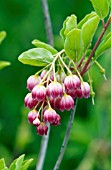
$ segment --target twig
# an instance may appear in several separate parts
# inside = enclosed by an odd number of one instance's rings
[[[103,29],[103,30],[98,39],[90,55],[83,68],[81,72],[81,75],[82,77],[87,70],[87,68],[96,50],[100,42],[108,27],[111,22],[111,17],[109,17],[109,18]]]
[[[48,5],[47,0],[41,0],[42,4],[43,13],[44,15],[44,19],[46,31],[47,40],[49,44],[53,46],[53,41],[52,30],[50,16],[48,8]],[[36,170],[42,170],[43,168],[44,163],[47,149],[49,137],[50,131],[50,126],[48,123],[48,132],[46,136],[43,136],[41,144],[40,152],[38,161],[36,166]]]
[[[79,70],[79,68],[82,64],[86,56],[86,54],[84,54],[81,59],[80,62],[77,67]]]
[[[63,140],[62,147],[61,145],[60,153],[57,160],[55,165],[54,170],[59,170],[60,165],[61,163],[66,149],[70,134],[74,119],[76,109],[77,105],[77,98],[75,101],[75,106],[71,111],[71,112],[68,124],[65,136]]]

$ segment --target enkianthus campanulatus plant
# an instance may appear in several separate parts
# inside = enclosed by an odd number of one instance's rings
[[[30,92],[26,95],[25,100],[25,106],[32,110],[28,113],[28,117],[29,123],[33,124],[36,127],[38,134],[42,135],[47,134],[48,129],[46,125],[46,122],[50,123],[50,125],[54,125],[55,126],[60,124],[60,116],[61,115],[57,114],[56,110],[61,110],[62,112],[65,110],[69,110],[74,107],[74,100],[76,97],[81,98],[83,97],[88,98],[90,95],[90,87],[88,83],[84,82],[73,61],[71,63],[70,60],[67,62],[70,62],[68,68],[64,60],[65,51],[63,50],[57,54],[54,59],[52,63],[47,66],[42,70],[35,74],[30,76],[27,81],[27,87]],[[66,55],[66,59],[68,59],[67,57]]]
[[[101,54],[111,47],[111,32],[105,34],[106,31],[111,22],[110,9],[110,0],[91,0],[93,6],[95,11],[88,14],[77,24],[77,17],[74,15],[67,17],[63,24],[63,28],[61,29],[60,34],[64,41],[64,48],[59,52],[53,47],[38,40],[35,40],[31,43],[37,47],[23,53],[19,56],[19,60],[24,64],[28,64],[34,66],[43,66],[42,70],[39,71],[33,75],[30,76],[27,81],[27,87],[30,92],[26,95],[25,100],[25,107],[27,107],[31,110],[28,114],[28,119],[29,123],[35,126],[38,134],[42,135],[46,135],[48,130],[47,121],[51,125],[56,126],[60,124],[60,116],[57,112],[58,109],[62,111],[67,110],[74,108],[74,102],[76,98],[87,98],[91,95],[93,99],[95,94],[94,92],[92,83],[93,81],[89,72],[89,70],[93,64],[97,65],[101,73],[105,76],[105,71],[103,67],[97,62],[97,60]],[[94,46],[92,48],[92,41],[98,27],[99,23],[102,23],[103,29]],[[84,76],[85,72],[88,79],[84,80]],[[104,20],[107,16],[107,21],[105,22]]]

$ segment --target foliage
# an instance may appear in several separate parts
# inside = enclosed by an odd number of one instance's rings
[[[48,64],[53,61],[53,57],[51,53],[49,53],[51,52],[43,48],[34,48],[32,49],[31,49],[26,52],[22,53],[19,57],[19,61],[20,61],[24,64],[28,64],[34,66],[44,66]]]
[[[5,31],[1,31],[0,34],[0,45],[6,36],[6,32]]]
[[[23,155],[19,157],[12,162],[9,168],[8,169],[5,163],[5,161],[2,157],[2,159],[0,159],[0,170],[27,170],[27,169],[32,161],[34,160],[32,159],[31,159],[24,161],[24,156],[26,155]]]
[[[5,67],[9,66],[10,64],[10,62],[2,61],[0,61],[0,70],[4,68]]]
[[[4,42],[0,47],[0,57],[5,57],[0,60],[11,60],[12,66],[5,69],[0,73],[0,96],[0,136],[2,136],[0,139],[0,157],[5,157],[7,165],[15,154],[19,155],[22,153],[26,153],[30,159],[33,156],[34,160],[30,169],[35,169],[36,161],[38,157],[37,153],[39,153],[40,143],[40,137],[35,133],[33,128],[28,125],[27,120],[27,114],[28,110],[23,108],[23,99],[28,90],[24,89],[27,77],[32,73],[32,74],[40,68],[25,66],[25,67],[17,61],[17,56],[24,51],[34,48],[33,47],[30,42],[36,38],[46,42],[45,33],[43,24],[43,20],[40,1],[35,0],[31,1],[23,0],[25,1],[13,1],[15,0],[6,1],[0,0],[0,17],[1,15],[0,24],[0,30],[6,30],[8,35],[6,40]],[[102,77],[100,77],[99,71],[96,65],[92,68],[90,73],[93,77],[94,89],[96,92],[95,106],[92,107],[90,98],[87,102],[83,99],[79,100],[79,107],[78,107],[74,125],[73,126],[70,140],[60,169],[68,170],[67,169],[73,170],[77,168],[77,167],[85,157],[85,153],[89,150],[90,142],[92,142],[96,139],[105,139],[106,143],[109,143],[111,140],[111,117],[110,115],[111,111],[110,98],[111,100],[110,75],[110,56],[110,50],[108,51],[105,50],[102,54],[104,53],[104,62],[101,57],[97,60],[103,65],[106,70],[106,74],[108,81],[104,83]],[[59,31],[62,26],[62,22],[65,20],[66,16],[70,15],[75,12],[78,17],[78,29],[82,29],[81,28],[84,22],[83,20],[79,21],[84,17],[89,12],[89,17],[96,14],[91,12],[92,8],[90,1],[84,0],[83,4],[81,1],[76,0],[72,0],[64,1],[64,6],[62,1],[52,0],[54,1],[49,0],[49,8],[50,10],[54,35],[54,40],[56,40],[55,48],[59,51],[63,48],[63,44],[58,35]],[[45,169],[52,170],[60,149],[61,144],[65,131],[69,114],[70,113],[64,112],[65,117],[61,112],[60,114],[62,118],[61,126],[54,128],[52,127],[47,155],[47,159],[45,163]],[[103,163],[108,165],[111,159],[110,153],[106,152],[102,156],[103,159],[101,159],[101,155],[96,157],[93,169],[99,170],[97,169],[110,170],[106,166],[102,167]],[[99,25],[96,33],[92,40],[92,45],[94,44],[98,37],[103,26]],[[103,144],[102,148],[107,145]],[[97,143],[96,142],[95,147],[96,149]],[[90,52],[89,53],[86,58],[89,56]],[[103,132],[103,135],[99,135]],[[85,75],[85,80],[87,77]]]
[[[77,17],[74,15],[69,16],[71,17],[67,17],[63,24],[63,27],[60,32],[61,37],[64,39],[64,46],[65,52],[70,59],[75,61],[75,62],[79,61],[82,57],[82,55],[88,51],[91,45],[91,43],[97,28],[100,20],[105,18],[108,15],[109,11],[109,2],[106,1],[108,0],[101,0],[103,1],[98,0],[98,1],[91,0],[93,6],[95,10],[95,12],[90,12],[92,13],[88,14],[77,24]],[[52,54],[56,54],[58,52],[54,48],[49,45],[42,42],[38,40],[35,40],[31,43],[38,47],[42,47],[40,48],[40,52],[41,58],[39,55],[39,58],[35,51],[39,50],[39,48],[30,50],[27,52],[25,52],[21,55],[20,55],[19,59],[22,63],[27,64],[38,66],[48,65],[46,64],[49,63],[53,60],[50,60],[51,55],[47,55],[47,54],[44,55],[44,50],[49,50]],[[96,53],[96,56],[97,56],[104,52],[106,50],[110,48],[110,33],[109,33],[100,45]],[[39,65],[39,61],[41,61],[40,63]],[[44,57],[45,58],[45,62],[44,59]],[[96,59],[97,57],[95,57],[95,58]],[[106,41],[107,39],[107,43]],[[46,55],[46,59],[45,56]]]
[[[102,1],[98,0],[91,0],[91,1],[96,12],[99,16],[102,20],[103,19],[108,15],[109,9],[109,5],[107,1],[108,0],[100,0]]]
[[[9,66],[10,64],[10,62],[2,61],[0,61],[0,70],[4,68],[5,67]],[[0,45],[6,36],[6,32],[5,31],[1,31],[0,34]]]
[[[36,39],[37,40],[33,40],[32,43],[32,44],[36,46],[36,47],[43,48],[50,51],[52,53],[50,54],[54,54],[53,55],[57,53],[57,50],[55,49],[51,46],[50,45],[40,41]]]

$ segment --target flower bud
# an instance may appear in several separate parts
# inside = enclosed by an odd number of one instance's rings
[[[47,88],[47,95],[50,96],[55,97],[53,98],[60,96],[62,96],[63,92],[63,89],[61,84],[57,82],[53,82],[49,84]]]
[[[70,75],[66,77],[64,81],[64,85],[66,89],[71,90],[73,90],[80,87],[81,83],[79,78],[77,77],[79,76],[74,75]]]
[[[50,125],[58,126],[56,125],[60,125],[60,120],[61,118],[59,114],[56,114],[56,118],[55,121]]]
[[[83,96],[83,92],[81,87],[76,90],[77,94],[78,99],[79,98],[82,98]]]
[[[52,108],[60,110],[58,109],[60,109],[60,105],[61,97],[60,96],[55,98],[54,99],[51,95],[50,100],[50,104]]]
[[[50,77],[51,81],[54,81],[54,74],[52,70],[50,73]]]
[[[54,99],[54,108],[60,110],[60,105],[61,97],[58,97]]]
[[[68,110],[69,110],[74,107],[74,100],[73,99],[70,95],[64,94],[64,95],[61,100],[60,103],[60,109],[61,111]]]
[[[47,105],[43,108],[42,113],[43,116],[44,114],[44,112],[50,107]]]
[[[81,86],[78,90],[77,88],[77,96],[78,98],[82,98],[82,97],[86,98],[90,97],[90,87],[88,83],[87,82],[83,82],[82,81]]]
[[[35,99],[36,99],[40,102],[44,100],[46,96],[46,90],[45,86],[41,85],[37,85],[33,88],[32,93],[32,98]]]
[[[32,97],[32,94],[30,93],[28,93],[25,98],[24,100],[24,104],[26,108],[27,106],[30,110],[31,109],[37,105],[38,102],[35,98],[35,101]]]
[[[37,117],[33,122],[34,127],[35,126],[39,126],[40,125],[40,121]]]
[[[39,113],[35,110],[33,110],[29,112],[28,115],[28,121],[31,125],[35,119],[40,117]]]
[[[66,88],[66,94],[70,95],[71,97],[75,99],[77,97],[77,93],[76,89],[72,90],[67,90]]]
[[[55,74],[57,82],[61,82],[60,75],[61,74],[56,73],[56,76]]]
[[[58,82],[63,83],[65,79],[66,76],[64,72],[60,72],[60,74],[56,73],[56,78]]]
[[[40,76],[36,75],[33,75],[29,77],[27,81],[27,86],[28,90],[30,90],[31,91],[35,86],[39,84],[41,80]]]
[[[40,75],[41,79],[43,79],[47,72],[47,70],[43,70]]]
[[[41,122],[39,126],[36,127],[37,133],[42,136],[45,135],[47,135],[48,128],[44,122]]]
[[[87,82],[83,82],[82,84],[83,94],[84,98],[86,98],[90,97],[90,86]]]
[[[55,99],[51,96],[50,95],[49,100],[50,104],[53,109],[54,107],[54,101]]]
[[[50,108],[46,110],[45,109],[44,116],[44,122],[49,122],[51,125],[54,121],[55,122],[57,114],[55,110],[51,108]]]
[[[62,84],[63,83],[66,77],[66,74],[63,72],[62,71],[60,75],[61,79]]]

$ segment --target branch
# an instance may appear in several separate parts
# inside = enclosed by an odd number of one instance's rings
[[[77,69],[78,67],[79,69],[82,64],[86,56],[86,54],[84,54],[81,59],[79,65],[78,63]]]
[[[109,18],[103,29],[103,30],[98,39],[90,55],[83,68],[81,72],[81,76],[85,75],[84,74],[88,69],[87,68],[96,50],[100,42],[108,27],[111,22],[111,17],[109,17]]]
[[[61,163],[66,149],[70,134],[73,123],[76,110],[77,104],[77,98],[75,101],[75,106],[71,111],[71,112],[68,124],[65,136],[63,140],[62,147],[61,145],[60,153],[57,160],[55,165],[54,170],[59,170],[60,165]]]
[[[50,17],[50,14],[49,13],[47,0],[41,0],[42,4],[42,8],[44,16],[44,19],[46,31],[47,40],[49,44],[53,46],[53,42],[52,29]],[[36,166],[36,170],[42,170],[43,168],[44,163],[47,149],[49,137],[50,131],[50,124],[48,124],[48,134],[45,136],[43,136],[41,144],[40,152],[38,161]]]
[[[43,13],[44,15],[44,19],[46,31],[47,40],[49,44],[53,46],[53,38],[52,29],[50,16],[48,6],[47,0],[41,0],[42,4]]]

